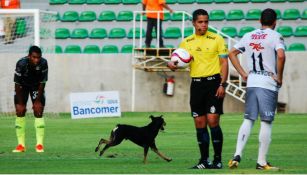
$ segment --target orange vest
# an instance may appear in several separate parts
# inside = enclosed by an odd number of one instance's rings
[[[165,4],[165,0],[143,0],[143,3],[146,7],[146,11],[163,11],[163,4]],[[153,13],[147,12],[146,13],[147,18],[156,18],[157,20],[158,16],[158,13],[156,12],[151,12]],[[164,13],[160,13],[160,19],[163,20],[164,18]]]
[[[20,0],[1,0],[1,8],[4,9],[19,9],[20,7]]]

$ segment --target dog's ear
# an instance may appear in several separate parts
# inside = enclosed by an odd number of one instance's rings
[[[152,119],[155,117],[152,115],[150,115],[149,118]]]
[[[161,118],[163,118],[163,115],[160,115]]]

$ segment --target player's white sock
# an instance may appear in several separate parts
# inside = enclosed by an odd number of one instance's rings
[[[236,151],[234,155],[235,156],[237,155],[242,156],[242,152],[250,135],[251,130],[254,124],[254,122],[253,120],[245,119],[244,120],[241,126],[239,131],[237,140]]]
[[[258,159],[257,163],[263,166],[267,164],[266,157],[267,153],[269,149],[269,146],[271,141],[271,137],[272,123],[268,123],[268,122],[261,121],[261,126],[259,134],[259,146]]]

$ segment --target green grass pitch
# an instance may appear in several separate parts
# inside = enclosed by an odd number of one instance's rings
[[[102,118],[71,120],[69,114],[61,114],[55,117],[46,117],[45,149],[45,153],[36,153],[34,148],[35,146],[35,138],[34,121],[33,117],[27,117],[26,128],[26,145],[27,151],[24,153],[12,153],[11,150],[15,147],[17,142],[15,133],[14,124],[15,120],[14,116],[0,116],[0,173],[11,174],[61,173],[78,174],[86,173],[90,174],[94,173],[107,174],[202,174],[206,173],[215,174],[236,174],[241,173],[248,174],[275,173],[282,174],[307,173],[307,115],[283,114],[277,115],[273,127],[272,141],[268,158],[271,163],[281,168],[281,170],[276,172],[261,171],[255,169],[258,149],[258,143],[259,121],[256,122],[246,148],[239,168],[235,170],[231,170],[227,168],[227,163],[234,153],[237,134],[239,128],[242,121],[242,114],[225,114],[222,116],[221,123],[224,135],[223,160],[224,168],[221,170],[193,170],[188,168],[198,162],[199,156],[199,152],[196,140],[194,125],[189,113],[147,113],[123,113],[121,118]],[[172,162],[167,162],[161,159],[153,152],[149,150],[148,160],[148,164],[143,164],[143,149],[129,141],[124,141],[119,145],[108,150],[102,158],[94,150],[100,138],[108,138],[111,130],[119,123],[122,123],[140,126],[146,125],[151,120],[147,117],[151,114],[157,115],[163,114],[167,124],[164,132],[160,132],[156,139],[157,146],[161,152],[174,159]],[[212,159],[212,145],[210,153]]]

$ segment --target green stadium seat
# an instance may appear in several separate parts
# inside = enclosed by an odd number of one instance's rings
[[[142,35],[139,34],[141,34],[141,31],[139,27],[137,29],[136,27],[135,34],[135,38],[140,38],[140,36],[142,36],[142,38],[144,38],[146,33],[144,29],[142,29]],[[127,38],[132,39],[133,37],[133,32],[134,32],[133,28],[131,28],[128,33]]]
[[[288,0],[288,2],[304,2],[304,0]]]
[[[301,19],[306,20],[307,20],[307,9],[306,9],[302,12]]]
[[[233,38],[233,37],[237,36],[237,29],[234,27],[223,27],[221,30],[222,32]]]
[[[291,26],[280,26],[277,28],[277,32],[278,32],[284,37],[289,37],[293,35],[293,30]]]
[[[270,0],[250,0],[250,2],[255,3],[265,3],[269,1]]]
[[[208,31],[215,33],[217,33],[217,31],[212,28],[208,28]]]
[[[283,3],[287,1],[288,0],[270,0],[270,2],[275,3]]]
[[[107,4],[119,4],[123,1],[121,0],[104,0],[104,3]]]
[[[55,53],[63,53],[63,50],[61,46],[57,45],[55,47]]]
[[[210,10],[209,18],[210,16],[210,20],[215,21],[221,21],[225,19],[226,15],[224,11],[225,10],[212,10],[211,12]]]
[[[49,0],[49,4],[52,5],[63,4],[67,3],[67,0]]]
[[[103,4],[104,2],[104,0],[87,0],[86,3],[89,4]]]
[[[53,38],[53,33],[52,35],[51,29],[45,28],[41,28],[40,31],[40,38],[42,39],[46,39]],[[17,38],[18,36],[22,36],[26,33],[24,32],[20,33],[20,34],[16,32]]]
[[[66,22],[74,22],[78,20],[79,20],[79,15],[77,11],[65,11],[63,15],[61,21]]]
[[[259,20],[261,16],[261,12],[263,12],[259,9],[250,9],[249,11],[248,9],[245,19],[248,20]]]
[[[83,53],[88,54],[96,54],[100,53],[100,50],[99,46],[95,45],[86,45],[84,48]]]
[[[55,31],[55,38],[58,39],[66,39],[70,37],[70,33],[69,29],[65,28],[57,28]]]
[[[109,54],[114,53],[119,53],[119,50],[117,46],[115,45],[105,45],[104,47],[103,45],[102,52],[103,53],[111,53]]]
[[[86,2],[86,0],[68,0],[68,4],[85,4]]]
[[[299,37],[307,37],[307,25],[305,26],[297,26],[295,32],[294,31],[294,36]]]
[[[278,9],[274,9],[277,15],[277,19],[281,19],[281,11]]]
[[[145,20],[146,22],[147,18],[146,15],[142,15],[139,13],[136,15],[136,21],[140,21],[141,19],[141,15],[144,22]]]
[[[89,38],[94,39],[102,39],[107,37],[107,33],[106,29],[102,28],[94,28],[93,30],[92,28],[91,34],[90,32]]]
[[[157,37],[157,34],[154,28],[152,31],[152,37],[155,38]],[[145,35],[146,35],[146,34],[145,33]]]
[[[167,44],[169,45],[165,45],[165,48],[175,48],[174,45],[173,45]]]
[[[169,12],[165,12],[167,13],[164,13],[164,21],[168,21],[171,20],[171,14]]]
[[[195,1],[199,4],[210,4],[214,2],[213,0],[197,0]]]
[[[84,39],[88,37],[88,30],[84,28],[77,28],[73,30],[70,37],[73,39]]]
[[[15,30],[16,35],[23,36],[25,35],[27,30],[26,29],[26,23],[25,19],[17,19],[15,23],[16,31]]]
[[[57,21],[61,20],[60,13],[58,12],[55,16],[56,21]]]
[[[141,0],[122,0],[122,3],[125,4],[137,4],[141,3]]]
[[[300,13],[298,9],[287,9],[283,12],[282,19],[287,20],[295,20],[299,18],[300,18]]]
[[[214,0],[216,4],[217,3],[231,3],[233,1],[231,0]]]
[[[78,45],[70,45],[66,46],[66,47],[64,51],[64,53],[81,53],[81,47]]]
[[[171,20],[174,21],[182,21],[183,15],[183,13],[181,12],[174,12],[171,17]],[[185,14],[184,16],[184,20],[188,20],[189,19],[188,15]]]
[[[304,44],[302,43],[292,43],[287,50],[290,51],[306,51],[306,48]]]
[[[233,0],[234,3],[248,3],[250,1],[248,0]]]
[[[82,22],[95,21],[97,17],[96,18],[96,13],[93,11],[84,11],[80,13],[79,20],[80,21]]]
[[[180,4],[192,4],[196,1],[194,0],[177,0],[177,3]]]
[[[121,53],[132,53],[133,49],[133,45],[129,45],[131,44],[127,45],[124,45],[121,49]]]
[[[124,28],[112,28],[109,33],[109,38],[125,38],[126,36],[126,32]]]
[[[177,0],[166,0],[166,4],[176,4],[177,2]]]
[[[131,11],[122,11],[118,12],[118,14],[116,20],[119,21],[129,21],[133,20],[133,12]]]
[[[180,38],[181,36],[181,32],[180,28],[176,27],[168,27],[165,31],[163,36],[165,37],[163,38]]]
[[[255,28],[250,26],[244,26],[246,27],[242,27],[239,32],[238,35],[239,37],[243,37],[243,35],[254,30],[255,30]]]
[[[114,11],[102,11],[99,16],[98,19],[98,21],[111,21],[116,20],[116,15]]]
[[[166,0],[166,3],[169,4],[173,4],[177,3],[177,0]]]
[[[186,37],[192,35],[194,32],[194,27],[187,27],[185,28],[184,29],[184,37]]]
[[[244,14],[242,10],[238,9],[233,9],[235,10],[230,10],[227,15],[226,19],[229,20],[240,20],[244,19]]]

